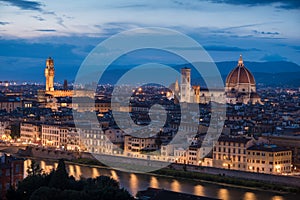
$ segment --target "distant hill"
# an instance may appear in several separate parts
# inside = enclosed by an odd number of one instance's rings
[[[245,66],[252,72],[255,78],[257,84],[267,86],[275,86],[296,87],[300,87],[300,66],[294,63],[283,61],[277,62],[244,62]],[[116,82],[123,74],[130,70],[134,66],[128,65],[123,66],[119,65],[115,65],[109,67],[107,71],[104,73],[100,83],[108,83],[112,84]],[[224,81],[224,82],[229,72],[236,67],[237,63],[236,61],[228,61],[226,62],[217,62],[216,64]],[[203,80],[195,70],[192,70],[192,84],[199,84],[205,87],[205,84]],[[178,65],[174,65],[170,64],[173,68],[179,71],[184,67],[191,67],[191,64]],[[198,63],[204,67],[208,64],[206,63]],[[175,76],[174,80],[175,82],[176,78]]]
[[[296,87],[300,87],[300,66],[294,63],[290,62],[282,61],[276,62],[244,62],[245,66],[252,72],[255,78],[257,84],[267,86],[275,86]],[[225,83],[226,78],[230,71],[236,67],[237,63],[236,61],[229,61],[225,62],[217,62],[216,64]],[[204,80],[200,77],[192,69],[192,78],[193,84],[199,84],[205,86]],[[190,63],[185,65],[179,65],[174,67],[178,70],[183,67],[191,67]],[[197,63],[199,64],[205,66],[205,63]]]
[[[292,72],[300,72],[300,66],[294,63],[290,62],[283,61],[273,62],[247,62],[247,61],[243,64],[252,72],[273,73]],[[237,62],[235,61],[231,61],[227,62],[217,62],[216,64],[218,67],[222,75],[223,74],[228,74],[237,64]]]

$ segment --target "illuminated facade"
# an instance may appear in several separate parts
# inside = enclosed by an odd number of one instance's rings
[[[124,151],[127,152],[134,152],[149,151],[153,151],[158,150],[158,146],[155,138],[142,138],[134,137],[130,135],[125,135],[124,138]]]
[[[243,62],[242,56],[239,57],[238,64],[228,75],[225,82],[225,88],[219,89],[210,89],[202,88],[198,85],[191,85],[191,69],[186,67],[181,69],[181,83],[179,84],[177,80],[169,87],[173,92],[174,96],[178,97],[180,102],[193,103],[208,103],[211,101],[219,102],[223,102],[226,96],[226,102],[231,104],[242,103],[261,103],[261,100],[259,96],[256,92],[256,83],[253,75],[245,66]]]
[[[40,125],[36,124],[26,123],[21,123],[20,126],[20,138],[22,142],[31,143],[40,143],[41,141],[41,132]]]
[[[247,149],[247,171],[254,172],[267,173],[272,174],[287,173],[291,172],[292,151],[286,148],[273,145],[265,144],[267,145],[253,146]]]
[[[218,141],[214,147],[213,152],[213,166],[219,168],[231,169],[236,170],[240,170],[245,171],[247,166],[246,157],[246,149],[253,145],[254,145],[254,139],[250,138],[242,137],[237,137],[221,136]]]
[[[52,58],[50,56],[46,61],[45,75],[46,81],[46,89],[44,90],[49,91],[54,91],[54,77],[55,73],[54,66],[54,62]]]
[[[39,90],[38,93],[38,100],[39,102],[43,102],[46,101],[46,95],[48,95],[52,97],[60,97],[73,96],[73,91],[71,90],[55,90],[54,85],[54,78],[55,74],[54,61],[50,56],[46,61],[45,76],[46,81],[45,84],[45,90]],[[64,88],[67,88],[67,86],[64,86]]]

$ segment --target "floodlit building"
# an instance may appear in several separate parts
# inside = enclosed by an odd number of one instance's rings
[[[40,143],[41,141],[41,126],[39,124],[35,123],[36,124],[30,123],[21,123],[20,126],[20,138],[22,142],[31,143]]]
[[[130,135],[125,135],[124,140],[124,151],[127,152],[134,152],[149,151],[153,151],[158,150],[158,146],[156,142],[156,138],[142,138],[134,137]]]
[[[287,173],[291,172],[292,156],[292,151],[286,148],[275,145],[266,144],[264,145],[258,145],[260,146],[255,145],[247,149],[247,171],[253,172],[268,173],[272,174],[283,173]]]
[[[219,168],[231,169],[236,170],[240,170],[245,171],[247,166],[246,157],[246,151],[250,146],[254,145],[254,139],[250,138],[243,137],[239,137],[221,136],[218,141],[215,145],[213,149],[213,166]]]

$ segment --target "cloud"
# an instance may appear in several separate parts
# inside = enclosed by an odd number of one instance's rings
[[[268,36],[272,35],[273,36],[281,34],[278,32],[271,32],[267,31],[269,32],[263,31],[259,31],[255,30],[253,31],[255,34],[262,35],[270,35]]]
[[[32,16],[32,18],[37,19],[39,21],[45,21],[45,19],[39,16]]]
[[[300,46],[292,46],[290,47],[296,50],[296,51],[300,51]]]
[[[206,45],[202,47],[207,51],[228,51],[237,52],[254,51],[260,51],[259,49],[255,48],[247,49],[236,47],[231,46],[213,45]],[[197,47],[174,47],[170,46],[172,47],[167,47],[167,49],[174,50],[199,50],[199,48]]]
[[[56,32],[56,30],[54,29],[38,29],[34,31],[43,32]]]
[[[300,1],[298,0],[207,0],[214,3],[222,3],[234,5],[238,5],[253,6],[257,6],[275,4],[279,4],[281,5],[277,6],[276,7],[284,9],[299,9],[300,7]]]
[[[260,60],[265,61],[286,61],[287,59],[287,58],[277,54],[266,54],[268,55],[264,55]]]
[[[58,24],[63,27],[66,28],[66,26],[65,26],[63,18],[59,17],[56,17],[57,23]]]
[[[11,23],[8,22],[4,22],[0,21],[0,25],[6,25]]]
[[[39,2],[27,0],[0,0],[1,1],[7,3],[8,3],[13,6],[17,7],[23,10],[31,10],[42,11],[42,8],[40,8],[44,5],[43,4]]]
[[[246,49],[237,47],[227,46],[221,46],[212,45],[208,46],[204,46],[204,49],[208,51],[230,51],[237,52],[252,51],[260,51],[259,49],[255,48]]]

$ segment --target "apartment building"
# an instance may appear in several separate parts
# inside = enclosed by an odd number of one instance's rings
[[[292,151],[284,147],[280,147],[276,145],[264,144],[266,145],[256,145],[248,148],[247,151],[247,171],[254,172],[266,173],[270,174],[283,173],[287,173],[291,172],[292,156]]]
[[[218,141],[215,145],[213,149],[213,166],[218,168],[222,168],[236,170],[241,170],[245,171],[247,167],[246,152],[247,149],[253,145],[254,145],[255,140],[252,138],[248,138],[240,136],[233,137],[227,136],[221,136]]]
[[[149,151],[153,151],[158,150],[158,146],[156,142],[156,138],[142,138],[134,137],[130,135],[125,135],[124,138],[124,151],[127,152],[134,152]]]
[[[21,123],[20,126],[20,138],[22,142],[31,143],[41,143],[41,128],[40,124],[36,123]]]

